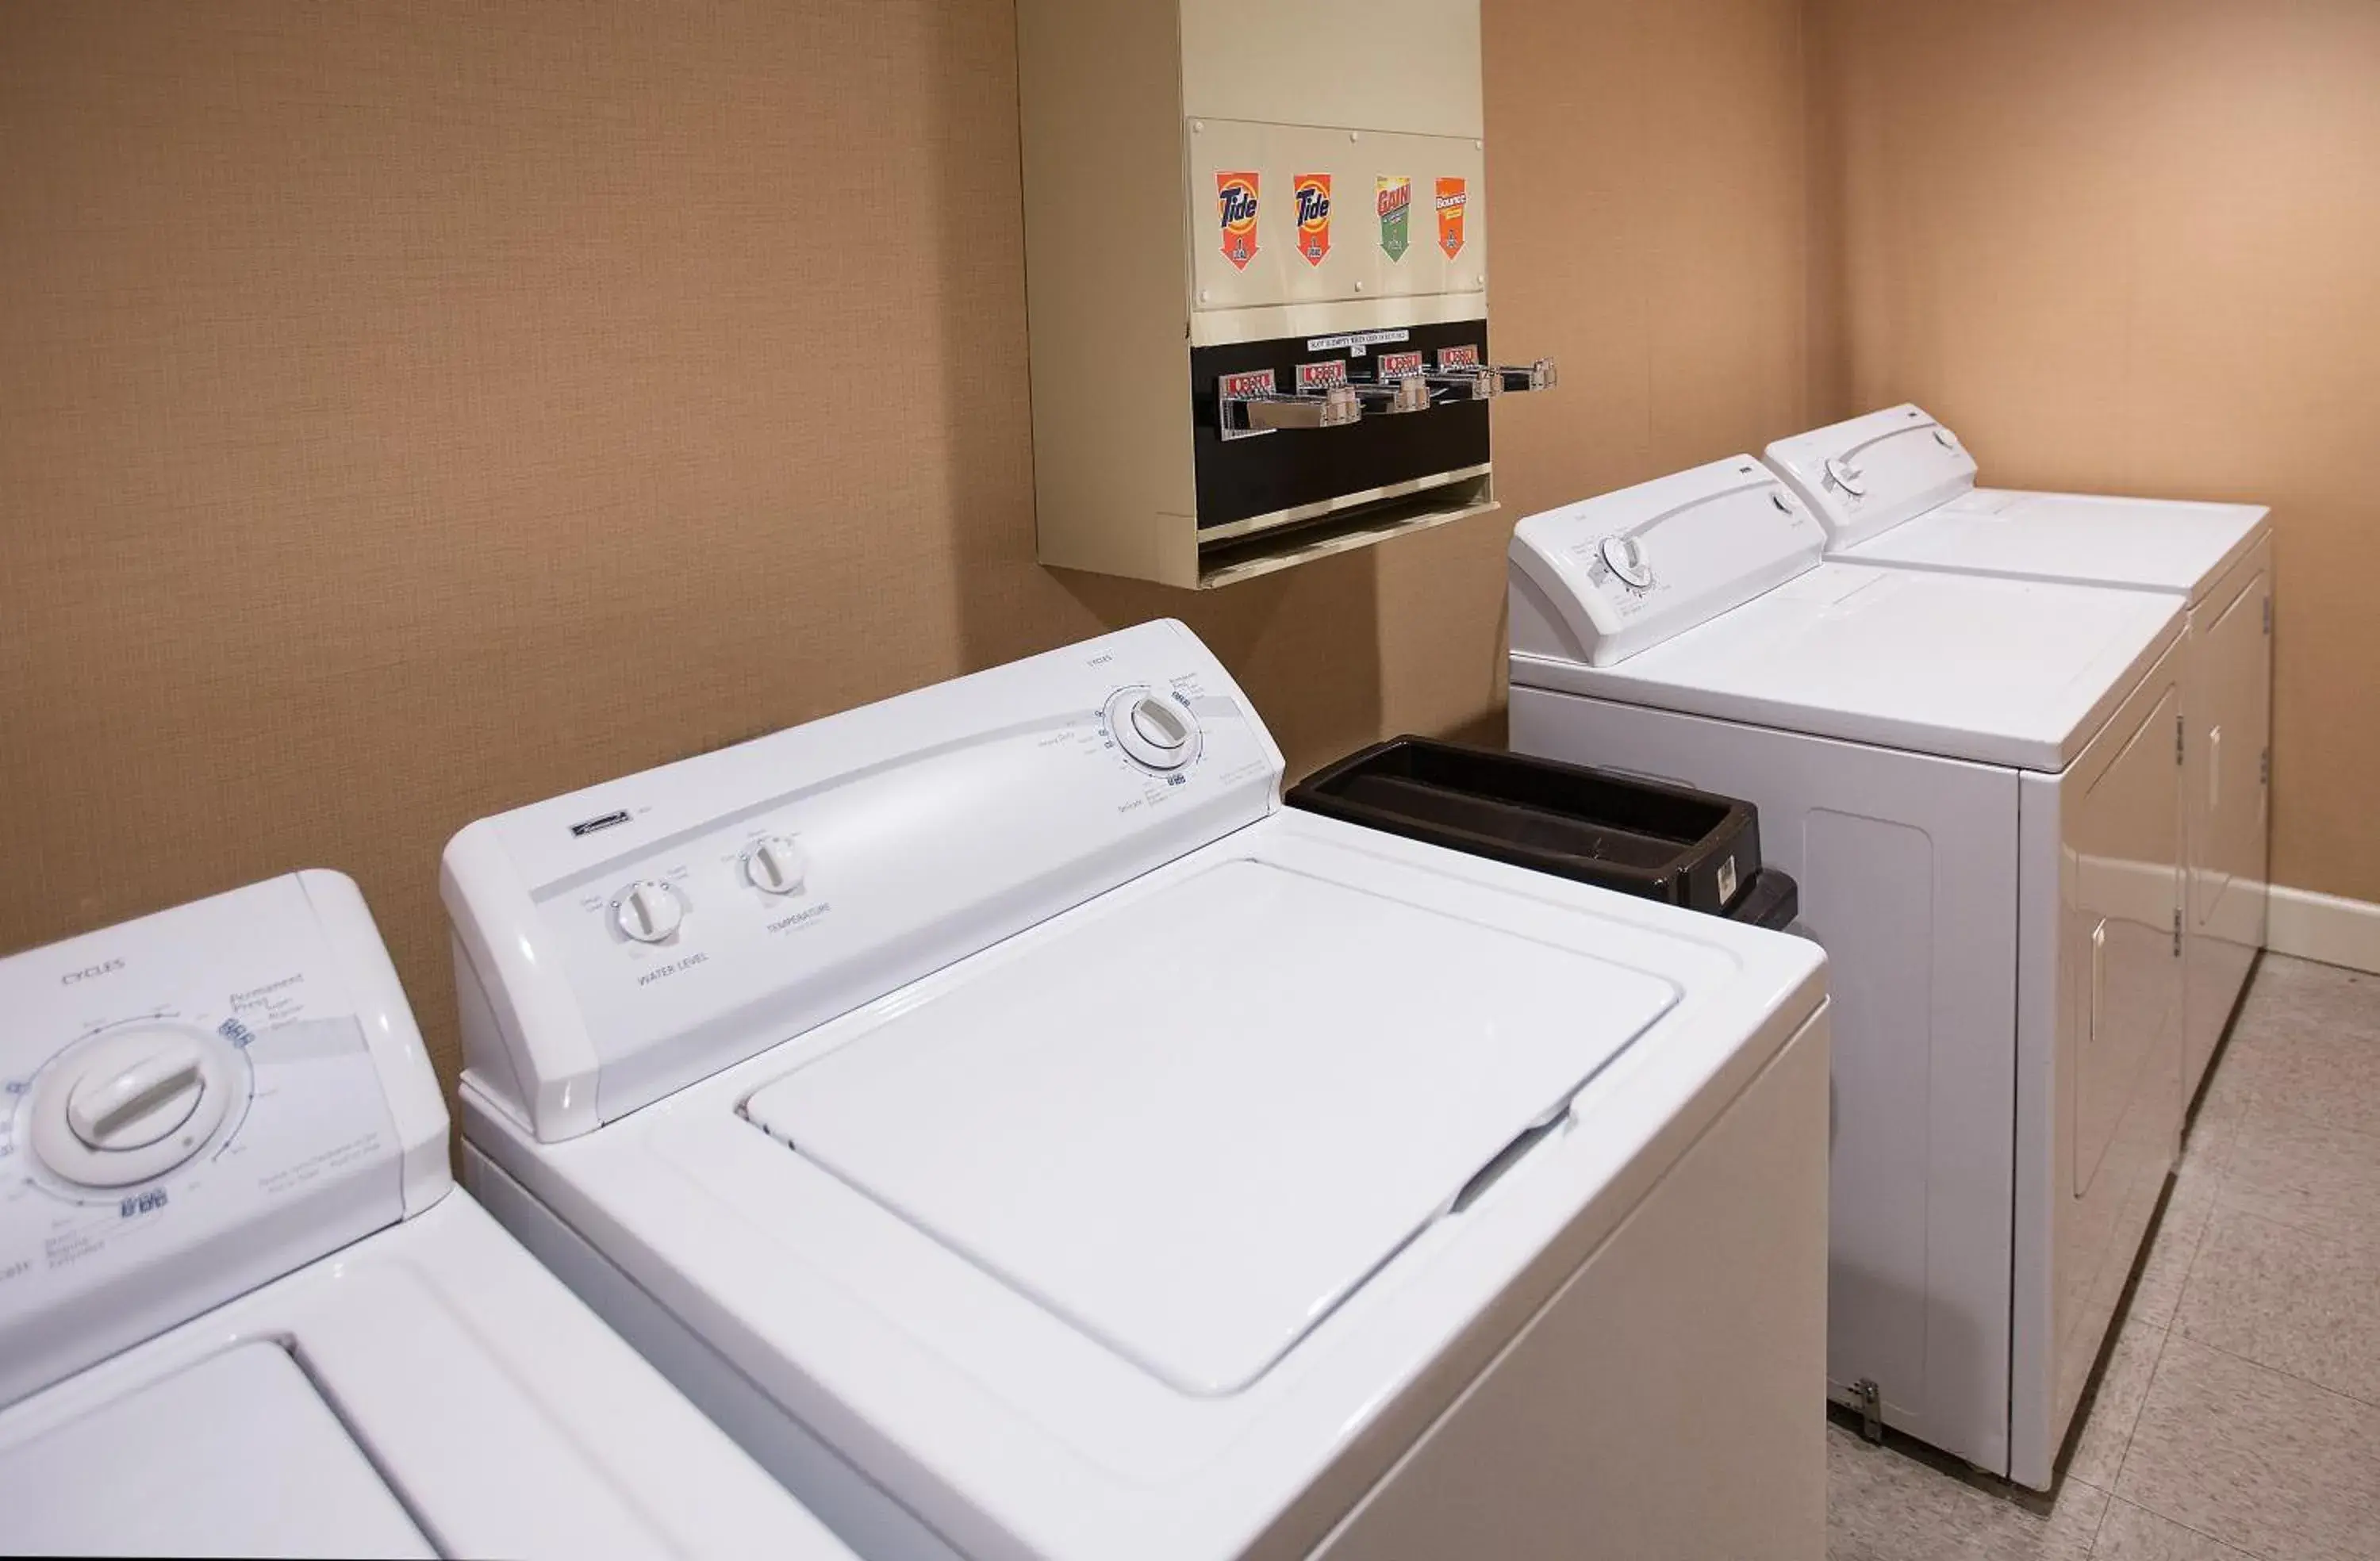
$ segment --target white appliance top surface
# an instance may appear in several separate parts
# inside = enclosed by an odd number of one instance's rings
[[[848,1558],[845,1549],[458,1189],[427,1210],[0,1410],[0,1531],[11,1548],[164,1554],[631,1555],[752,1555]]]
[[[1670,983],[1581,952],[1269,861],[1228,859],[905,1011],[751,1097],[747,1117],[837,1176],[1184,1393],[1244,1390],[1421,1229],[1523,1131],[1558,1116],[1575,1091],[1677,1000]]]
[[[80,1555],[431,1556],[436,1553],[287,1351],[271,1342],[250,1342],[202,1360],[48,1433],[0,1452],[0,1507],[11,1552]]]
[[[2265,506],[1980,489],[1900,524],[1838,556],[1853,563],[1869,563],[2176,592],[2193,600],[2256,544],[2267,528]]]
[[[1828,563],[1717,619],[1615,666],[1597,668],[1517,652],[1512,659],[1512,683],[1958,758],[2045,771],[2061,770],[2177,634],[2181,603],[2155,593]]]
[[[1821,1000],[1817,946],[1293,811],[1274,814],[591,1133],[546,1144],[466,1080],[470,1135],[769,1394],[965,1553],[1184,1558],[1240,1553],[1260,1537],[1491,1309],[1514,1321],[1540,1303]],[[1465,1181],[1567,1097],[1569,1110],[1455,1208]]]

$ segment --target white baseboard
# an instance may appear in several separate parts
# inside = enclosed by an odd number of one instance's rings
[[[2380,974],[2380,904],[2275,885],[2270,889],[2267,946],[2270,951]]]

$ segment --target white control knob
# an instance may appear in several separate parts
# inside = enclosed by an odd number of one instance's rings
[[[1109,731],[1121,748],[1137,763],[1159,771],[1177,770],[1188,763],[1196,751],[1197,722],[1185,708],[1146,689],[1125,691],[1111,700],[1106,715]]]
[[[1945,449],[1955,453],[1960,450],[1960,445],[1955,436],[1948,429],[1937,426],[1933,430],[1933,435],[1937,442]]]
[[[54,1173],[73,1184],[113,1188],[146,1181],[169,1171],[197,1153],[221,1125],[231,1104],[242,1061],[228,1043],[203,1032],[165,1025],[146,1025],[100,1036],[62,1055],[42,1073],[30,1104],[30,1134],[37,1157]]]
[[[803,889],[808,867],[807,856],[798,844],[787,836],[771,835],[754,843],[744,855],[744,869],[747,879],[754,887],[771,895],[787,895]]]
[[[640,880],[623,890],[613,902],[613,917],[618,929],[631,940],[650,944],[662,942],[677,933],[686,914],[686,904],[670,886],[654,880]]]
[[[1842,457],[1828,457],[1824,468],[1828,480],[1852,497],[1863,497],[1866,491],[1863,471]]]
[[[67,1090],[67,1122],[78,1139],[94,1150],[117,1152],[148,1146],[180,1127],[194,1112],[204,1093],[203,1056],[191,1039],[168,1033],[160,1035],[158,1047],[119,1067],[110,1065],[83,1072]]]
[[[1604,539],[1601,550],[1603,560],[1614,575],[1629,586],[1641,589],[1649,587],[1654,579],[1640,538],[1614,536]]]

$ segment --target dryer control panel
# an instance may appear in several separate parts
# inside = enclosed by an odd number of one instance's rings
[[[1266,815],[1278,805],[1281,756],[1225,671],[1184,626],[1162,621],[908,695],[470,825],[447,848],[444,894],[458,937],[468,1074],[548,1138],[569,1137],[743,1059]]]
[[[1973,487],[1978,466],[1955,434],[1919,407],[1905,404],[1774,442],[1766,451],[1767,463],[1789,482],[1828,528],[1829,552],[1840,552],[1967,492]]]
[[[1787,485],[1748,455],[1738,456],[1530,516],[1519,523],[1510,551],[1512,641],[1513,652],[1607,666],[1717,616],[1818,563],[1825,549],[1825,531]]]
[[[0,961],[0,1405],[405,1216],[409,1191],[421,1202],[444,1190],[444,1113],[418,1034],[355,886],[339,874],[308,873],[278,878]]]

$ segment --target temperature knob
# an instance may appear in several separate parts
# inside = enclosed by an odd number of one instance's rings
[[[1943,448],[1955,453],[1961,449],[1956,437],[1946,428],[1937,426],[1933,430],[1933,436],[1937,443]]]
[[[97,1037],[64,1054],[44,1070],[30,1107],[34,1152],[46,1168],[67,1182],[94,1187],[120,1187],[152,1180],[190,1158],[221,1125],[229,1107],[241,1060],[228,1044],[203,1032],[160,1025],[146,1025]]]
[[[807,855],[792,838],[773,834],[758,841],[747,851],[744,858],[744,872],[750,885],[771,895],[788,895],[803,889],[808,867]]]
[[[613,902],[613,919],[619,930],[630,939],[647,944],[661,943],[678,932],[686,914],[686,904],[670,886],[654,880],[641,880],[627,887]]]
[[[1828,480],[1852,497],[1864,497],[1866,490],[1862,469],[1853,466],[1844,457],[1828,457],[1823,466]]]
[[[1614,575],[1629,586],[1640,589],[1648,588],[1653,582],[1652,571],[1645,559],[1641,538],[1615,536],[1605,539],[1601,545],[1602,558]]]
[[[1174,771],[1187,764],[1196,752],[1197,724],[1186,708],[1147,689],[1127,690],[1111,699],[1107,710],[1107,727],[1120,747],[1135,762],[1158,771]]]

